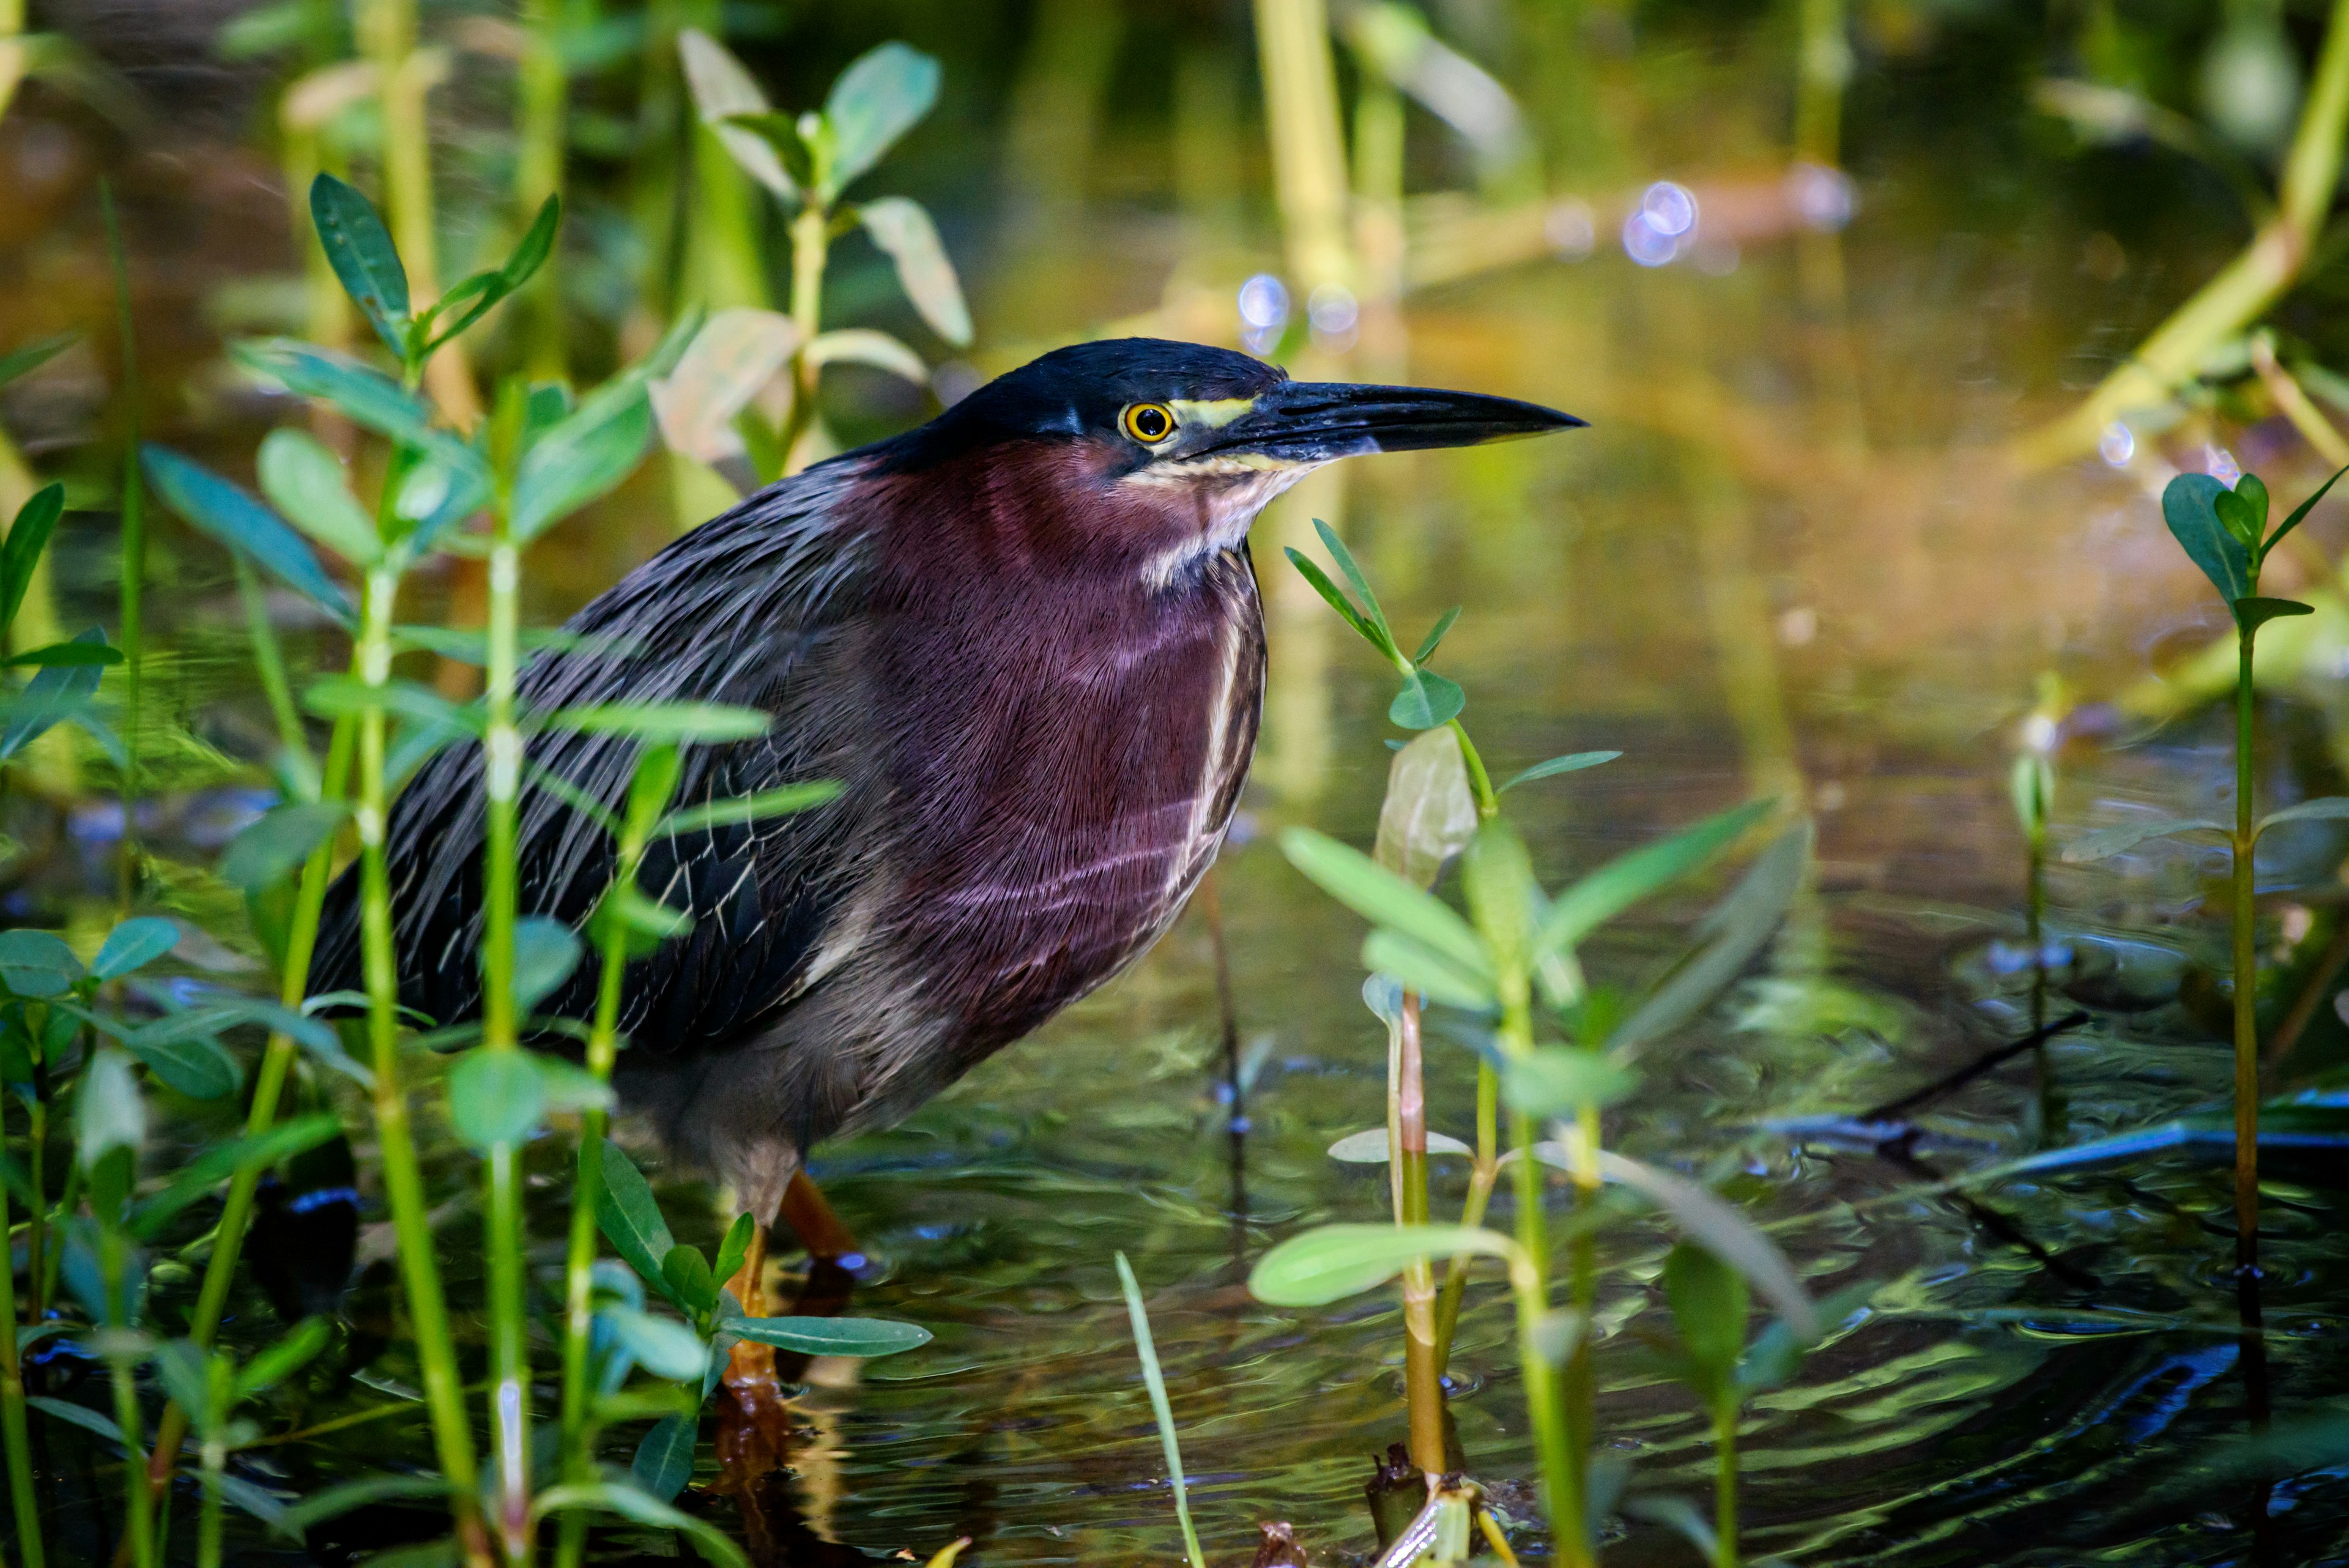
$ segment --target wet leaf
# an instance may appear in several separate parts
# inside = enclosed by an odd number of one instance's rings
[[[142,467],[149,482],[164,502],[193,526],[249,558],[347,624],[354,614],[348,598],[326,574],[306,543],[273,511],[240,487],[168,448],[150,444],[141,449]]]
[[[19,509],[0,548],[0,628],[14,624],[38,560],[47,547],[63,512],[64,486],[58,483],[39,488]]]
[[[830,140],[828,193],[843,189],[878,161],[887,150],[928,112],[936,99],[941,71],[937,60],[900,42],[891,41],[878,46],[852,62],[833,83],[823,111]]]
[[[1388,1129],[1380,1127],[1367,1128],[1337,1140],[1326,1151],[1330,1158],[1348,1163],[1388,1164],[1390,1153]],[[1474,1157],[1475,1150],[1458,1138],[1431,1130],[1426,1135],[1428,1155]]]
[[[698,28],[685,28],[677,35],[680,60],[701,121],[709,128],[743,171],[791,205],[798,202],[800,192],[772,144],[754,131],[729,121],[734,116],[771,113],[771,106],[747,69],[725,47]]]
[[[289,877],[321,846],[328,842],[349,815],[349,806],[344,802],[305,802],[275,806],[239,833],[220,863],[219,873],[223,879],[251,894]]]
[[[750,1317],[730,1315],[721,1320],[720,1327],[744,1339],[808,1355],[871,1358],[903,1353],[931,1342],[931,1332],[916,1324],[883,1319],[791,1316]]]
[[[1392,755],[1373,854],[1375,861],[1422,888],[1432,888],[1448,859],[1462,851],[1475,836],[1478,823],[1477,808],[1457,733],[1447,727],[1429,730]]]
[[[1609,1106],[1626,1098],[1637,1086],[1637,1076],[1594,1050],[1545,1045],[1526,1056],[1503,1063],[1501,1085],[1504,1097],[1514,1109],[1542,1119],[1570,1116],[1585,1106]]]
[[[857,218],[872,240],[893,262],[901,286],[926,323],[945,341],[958,348],[969,345],[973,327],[958,279],[927,211],[908,198],[891,196],[864,202],[858,208]]]
[[[1206,1568],[1189,1514],[1187,1490],[1178,1440],[1164,1376],[1139,1285],[1124,1252],[1115,1252],[1115,1264],[1129,1313],[1129,1320],[1176,1504],[1178,1519],[1192,1568]]]
[[[652,428],[650,406],[641,379],[629,378],[590,397],[576,410],[542,436],[524,455],[514,483],[512,525],[514,539],[526,544],[557,521],[608,493],[637,467],[648,445]]]
[[[101,982],[119,979],[169,953],[180,942],[180,929],[170,919],[152,916],[135,918],[119,924],[110,931],[89,965],[89,974]]]
[[[47,998],[65,995],[86,976],[86,970],[69,946],[56,934],[27,928],[0,931],[0,982],[5,982],[11,992],[21,997]]]
[[[450,1072],[447,1087],[451,1120],[461,1140],[479,1151],[522,1141],[538,1123],[546,1110],[543,1085],[534,1065],[520,1049],[482,1047],[469,1053]]]
[[[1364,918],[1412,938],[1490,983],[1490,961],[1482,940],[1457,913],[1420,888],[1342,843],[1306,827],[1292,827],[1280,834],[1281,851],[1299,870],[1330,895]]]
[[[1592,930],[1627,909],[1691,874],[1733,846],[1750,829],[1776,809],[1776,800],[1750,802],[1717,815],[1671,836],[1622,855],[1561,893],[1552,905],[1537,938],[1537,951],[1547,956],[1569,952]]]
[[[667,1290],[660,1262],[676,1244],[645,1177],[617,1145],[607,1139],[601,1144],[600,1158],[604,1180],[598,1213],[599,1228],[623,1259],[646,1283],[666,1294]]]
[[[1505,793],[1521,784],[1607,763],[1622,756],[1622,752],[1610,750],[1578,753],[1553,758],[1523,770],[1498,785],[1495,794]]]
[[[1424,669],[1415,669],[1403,679],[1402,686],[1391,702],[1388,715],[1390,722],[1402,728],[1423,731],[1448,723],[1464,710],[1464,691],[1454,681]]]
[[[599,1312],[626,1353],[655,1376],[678,1382],[698,1382],[707,1371],[710,1352],[709,1342],[684,1324],[614,1303]]]
[[[646,1494],[665,1502],[673,1501],[691,1479],[698,1438],[698,1417],[682,1414],[672,1414],[657,1422],[639,1442],[631,1464],[631,1477]]]
[[[1458,1254],[1477,1254],[1507,1258],[1516,1251],[1513,1241],[1484,1228],[1452,1225],[1403,1226],[1381,1224],[1337,1224],[1319,1227],[1280,1243],[1260,1260],[1247,1281],[1250,1293],[1268,1304],[1292,1306],[1323,1305],[1375,1288],[1417,1260]]]
[[[582,948],[577,937],[566,924],[552,917],[533,915],[518,919],[513,935],[513,977],[514,1002],[517,1012],[525,1016],[567,981],[582,958]]]
[[[2065,863],[2086,863],[2121,854],[2152,839],[2195,832],[2207,832],[2228,836],[2231,830],[2218,823],[2206,820],[2158,819],[2124,824],[2085,835],[2066,846],[2060,857]]]
[[[2215,509],[2215,498],[2229,492],[2218,479],[2208,474],[2180,473],[2169,482],[2161,499],[2165,522],[2181,547],[2230,606],[2251,593],[2251,581],[2249,551],[2226,527]]]
[[[410,306],[408,276],[387,227],[374,205],[355,188],[327,172],[316,177],[310,190],[310,209],[320,244],[343,287],[395,356],[407,358],[406,331]]]
[[[929,385],[929,368],[913,349],[888,333],[868,328],[843,328],[820,334],[807,344],[804,357],[808,363],[818,368],[834,363],[857,363],[885,371],[921,388]]]
[[[771,310],[738,307],[712,314],[667,377],[651,382],[647,389],[663,441],[669,449],[711,464],[740,453],[744,447],[733,421],[770,381],[782,370],[801,341],[798,327],[788,316]]]
[[[354,565],[365,567],[378,560],[383,552],[374,522],[352,493],[341,459],[307,431],[282,426],[264,439],[257,457],[257,474],[264,492],[292,524]]]

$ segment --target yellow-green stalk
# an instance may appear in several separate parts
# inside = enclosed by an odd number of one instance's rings
[[[567,109],[567,87],[561,53],[564,35],[563,0],[525,0],[522,14],[527,39],[518,72],[516,198],[521,222],[526,224],[550,197],[562,193]],[[550,254],[525,295],[527,361],[533,378],[558,382],[566,376],[566,362],[562,330],[557,254]]]
[[[136,891],[139,861],[137,823],[143,648],[142,590],[145,572],[144,487],[140,466],[141,386],[138,369],[127,259],[118,210],[110,182],[100,181],[99,190],[115,286],[126,422],[119,495],[119,634],[125,686],[121,737],[124,752],[119,793],[123,817],[119,853],[119,901],[121,914],[127,917]]]
[[[23,1568],[46,1568],[34,1487],[25,1390],[22,1381],[17,1335],[17,1310],[12,1265],[0,1266],[0,1444],[5,1444],[10,1498]],[[5,1186],[0,1186],[0,1239],[11,1234]]]

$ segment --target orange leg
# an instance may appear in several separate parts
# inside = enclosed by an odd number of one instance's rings
[[[793,1175],[781,1203],[779,1218],[791,1227],[813,1260],[836,1262],[860,1253],[862,1249],[815,1184],[802,1170]]]

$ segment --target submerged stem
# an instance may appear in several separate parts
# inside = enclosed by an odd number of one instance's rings
[[[1713,1420],[1716,1454],[1715,1490],[1716,1536],[1715,1568],[1740,1568],[1738,1510],[1737,1404],[1733,1396],[1718,1400]]]

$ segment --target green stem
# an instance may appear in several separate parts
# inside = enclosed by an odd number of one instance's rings
[[[1490,1064],[1480,1060],[1477,1085],[1477,1146],[1461,1224],[1471,1229],[1481,1225],[1498,1177],[1498,1075]],[[1461,1255],[1450,1260],[1437,1305],[1436,1337],[1437,1370],[1440,1376],[1448,1367],[1448,1360],[1464,1300],[1470,1256]]]
[[[565,1267],[565,1301],[561,1426],[564,1478],[580,1484],[594,1480],[589,1350],[593,1325],[592,1273],[596,1252],[597,1212],[602,1195],[602,1149],[608,1117],[603,1109],[592,1106],[583,1114]],[[612,921],[603,941],[596,1008],[585,1054],[585,1068],[600,1082],[608,1083],[616,1055],[622,985],[626,961],[626,932],[617,920]],[[632,820],[625,826],[619,841],[614,888],[633,887],[647,840],[644,822]],[[585,1519],[574,1511],[564,1514],[557,1548],[557,1568],[579,1568],[585,1541]]]
[[[790,225],[792,253],[792,317],[799,334],[799,346],[792,358],[793,398],[780,444],[784,473],[796,472],[801,466],[798,451],[814,421],[819,368],[809,357],[809,348],[821,330],[822,284],[827,265],[830,238],[830,213],[811,196]]]
[[[567,111],[567,87],[562,57],[563,0],[524,0],[522,17],[528,39],[518,73],[516,194],[520,223],[529,223],[548,196],[561,193]],[[558,251],[549,255],[528,289],[525,303],[529,311],[529,369],[534,379],[560,381],[565,375],[565,358],[561,328],[560,287],[557,278]]]
[[[1713,1433],[1716,1449],[1715,1497],[1717,1546],[1714,1568],[1739,1568],[1737,1406],[1733,1397],[1722,1399],[1713,1414]]]
[[[1521,1366],[1529,1421],[1534,1429],[1543,1481],[1550,1504],[1554,1563],[1561,1568],[1596,1568],[1582,1511],[1579,1486],[1557,1396],[1557,1371],[1542,1347],[1542,1324],[1547,1314],[1547,1292],[1540,1275],[1521,1250],[1509,1260],[1512,1293],[1516,1307]]]
[[[1432,1475],[1446,1470],[1444,1432],[1444,1395],[1435,1330],[1435,1286],[1431,1262],[1423,1257],[1415,1259],[1402,1272],[1401,1283],[1405,1331],[1405,1365],[1409,1444],[1413,1464]],[[1424,1225],[1429,1214],[1427,1134],[1419,997],[1407,992],[1402,998],[1392,1076],[1397,1220],[1402,1225]]]
[[[49,1077],[46,1060],[36,1064],[35,1095],[30,1107],[27,1158],[28,1180],[36,1200],[27,1216],[27,1265],[28,1322],[37,1327],[46,1318],[47,1266],[47,1214],[40,1200],[46,1197],[46,1155]]]
[[[131,1329],[128,1309],[127,1247],[117,1225],[101,1220],[99,1233],[100,1263],[106,1294],[105,1356],[109,1366],[117,1424],[126,1454],[124,1499],[130,1561],[139,1568],[155,1568],[155,1552],[142,1420],[135,1383],[136,1357],[125,1350]]]
[[[264,1169],[251,1166],[240,1168],[232,1179],[196,1303],[191,1314],[188,1335],[199,1347],[209,1350],[223,1314]],[[331,871],[332,841],[315,848],[303,869],[281,981],[280,1004],[297,1011],[307,992],[307,977]],[[272,1032],[259,1067],[244,1131],[247,1137],[258,1136],[274,1125],[285,1081],[299,1051],[293,1037],[281,1032]],[[150,1474],[158,1494],[167,1487],[192,1414],[174,1403],[166,1406]],[[326,799],[341,799],[347,790],[355,737],[353,722],[346,719],[336,723],[330,744],[325,789]]]
[[[269,616],[264,591],[258,576],[244,555],[240,552],[232,554],[256,667],[279,734],[288,783],[310,799],[321,798],[321,788],[317,768],[291,687],[284,654]]]
[[[413,1140],[408,1099],[401,1082],[398,1032],[398,979],[386,840],[388,806],[386,776],[387,716],[378,694],[391,676],[391,628],[398,579],[380,566],[367,574],[358,654],[361,677],[372,698],[359,714],[357,827],[361,848],[362,940],[377,1124],[385,1185],[438,1458],[450,1490],[459,1539],[470,1562],[487,1568],[491,1560],[480,1517],[478,1467],[466,1417],[430,1225],[429,1209]]]
[[[216,1436],[206,1438],[202,1448],[202,1492],[199,1521],[199,1568],[221,1568],[222,1558],[222,1498],[226,1452],[225,1443]]]
[[[1475,801],[1480,822],[1492,820],[1499,815],[1499,804],[1485,764],[1464,728],[1456,718],[1448,723],[1459,742]]]
[[[34,1490],[26,1397],[21,1373],[13,1263],[0,1258],[0,1442],[5,1442],[10,1498],[23,1568],[44,1568],[44,1552]],[[0,1187],[0,1247],[7,1247],[11,1232],[7,1196],[5,1187]]]
[[[2255,628],[2247,627],[2240,632],[2236,724],[2236,822],[2233,846],[2233,1006],[2234,1041],[2236,1261],[2239,1275],[2255,1278],[2258,1268],[2258,1168],[2259,1058],[2256,1011],[2256,953],[2254,926],[2255,860],[2253,788],[2255,698],[2253,670]]]
[[[121,736],[124,751],[119,793],[124,816],[119,851],[119,905],[127,916],[135,893],[138,875],[136,817],[139,795],[138,764],[142,682],[142,591],[145,568],[143,489],[139,461],[141,426],[141,389],[136,355],[127,257],[111,183],[100,181],[100,198],[114,275],[126,417],[119,518],[120,577],[119,615],[125,697]]]
[[[520,552],[511,532],[511,509],[502,497],[493,510],[489,566],[485,755],[487,813],[484,859],[483,1009],[485,1051],[520,1052],[513,981],[518,898],[517,807],[523,742],[516,721]],[[503,1142],[488,1150],[485,1212],[492,1342],[492,1432],[497,1460],[502,1544],[509,1563],[527,1563],[534,1551],[529,1503],[529,1355],[523,1202],[523,1149],[518,1142]]]

